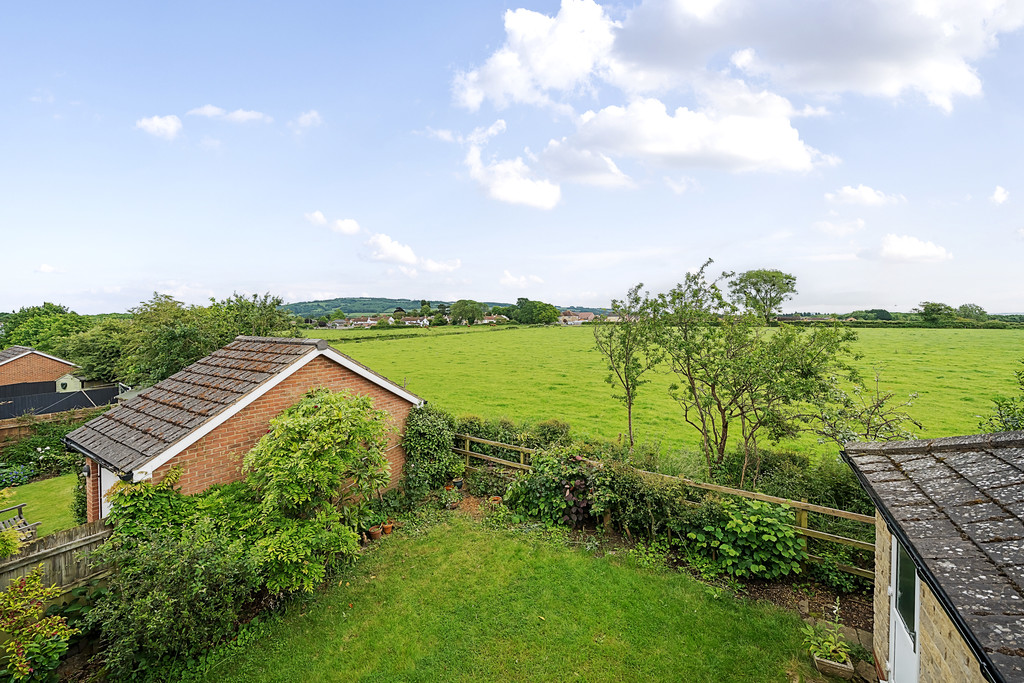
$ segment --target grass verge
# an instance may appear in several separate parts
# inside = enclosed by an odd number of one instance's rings
[[[600,558],[509,531],[490,531],[459,515],[414,537],[400,533],[384,539],[330,590],[305,604],[294,603],[263,637],[209,672],[207,681],[404,681],[573,680],[786,681],[794,671],[808,677],[810,669],[802,653],[799,617],[770,606],[741,602],[678,573],[639,571],[617,557]]]

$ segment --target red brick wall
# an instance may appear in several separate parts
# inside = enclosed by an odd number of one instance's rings
[[[312,361],[154,472],[153,481],[159,482],[171,467],[179,464],[184,469],[179,484],[184,494],[198,493],[213,484],[232,482],[242,478],[241,465],[243,457],[268,430],[269,421],[299,400],[309,389],[323,386],[333,391],[346,390],[356,394],[372,396],[376,409],[386,410],[391,416],[395,430],[388,445],[387,458],[390,464],[392,484],[401,479],[406,454],[399,444],[412,404],[321,355]]]
[[[15,359],[0,366],[0,385],[6,385],[30,382],[38,382],[53,381],[76,368],[73,364],[48,358],[35,353],[30,353]]]
[[[85,462],[88,467],[90,472],[86,482],[86,498],[87,522],[91,522],[100,518],[100,467],[96,462],[89,458],[85,458]]]

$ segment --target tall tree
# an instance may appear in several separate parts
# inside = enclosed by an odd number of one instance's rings
[[[461,322],[465,322],[470,325],[474,324],[478,320],[482,319],[485,313],[485,306],[478,301],[461,299],[452,304],[450,311],[453,325]]]
[[[634,448],[633,408],[639,388],[650,381],[643,377],[658,365],[663,356],[654,334],[657,310],[648,293],[639,294],[643,284],[639,283],[628,291],[625,300],[612,300],[612,313],[620,318],[618,323],[600,322],[593,327],[595,346],[605,359],[609,372],[606,382],[621,389],[622,393],[614,395],[626,406],[630,449]]]
[[[986,321],[988,319],[988,315],[984,308],[979,305],[971,303],[966,303],[957,308],[957,315],[962,318],[970,319],[982,322]]]
[[[944,303],[938,302],[922,301],[919,306],[912,309],[912,313],[917,313],[924,322],[931,325],[942,326],[953,322],[956,317],[956,310]]]
[[[768,326],[781,307],[782,303],[797,293],[795,287],[796,277],[778,270],[764,269],[746,271],[738,275],[730,282],[729,287],[734,301],[744,306],[747,310],[755,312]]]

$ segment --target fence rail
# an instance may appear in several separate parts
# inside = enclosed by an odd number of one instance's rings
[[[82,555],[103,543],[112,534],[112,527],[105,524],[103,519],[50,534],[24,546],[17,554],[0,561],[0,589],[4,589],[12,582],[24,577],[38,565],[43,564],[43,584],[57,584],[68,589],[103,572],[103,568],[94,565]]]
[[[874,526],[875,517],[810,503],[805,500],[800,501],[698,481],[634,468],[642,477],[680,483],[690,487],[792,507],[796,510],[795,524],[791,525],[796,533],[806,537],[874,552],[875,544],[808,528],[808,512],[845,519]],[[510,444],[506,444],[463,434],[455,434],[456,439],[462,441],[464,448],[452,447],[454,453],[465,456],[467,469],[479,469],[471,466],[471,459],[478,459],[504,466],[528,471],[533,468],[526,462],[526,456],[536,452],[536,450]],[[511,461],[471,451],[472,442],[518,452],[520,456],[520,462]],[[839,570],[868,579],[874,579],[874,572],[868,569],[842,564],[836,564]],[[808,561],[820,564],[825,562],[819,555],[807,554]],[[601,462],[587,460],[591,465],[602,466]]]

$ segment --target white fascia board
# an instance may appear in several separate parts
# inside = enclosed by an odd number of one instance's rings
[[[23,358],[28,355],[33,353],[58,362],[77,368],[81,366],[66,360],[52,356],[34,349],[31,349],[19,355],[0,362],[1,365]]]
[[[422,405],[424,401],[390,381],[369,370],[348,357],[329,347],[325,349],[313,349],[291,365],[269,379],[229,408],[216,416],[133,472],[133,481],[137,482],[149,479],[155,471],[272,389],[317,357],[324,356],[362,377],[395,394],[415,405]]]
[[[325,356],[367,380],[396,395],[414,405],[419,406],[425,401],[391,381],[372,371],[345,355],[330,347],[319,352]]]

